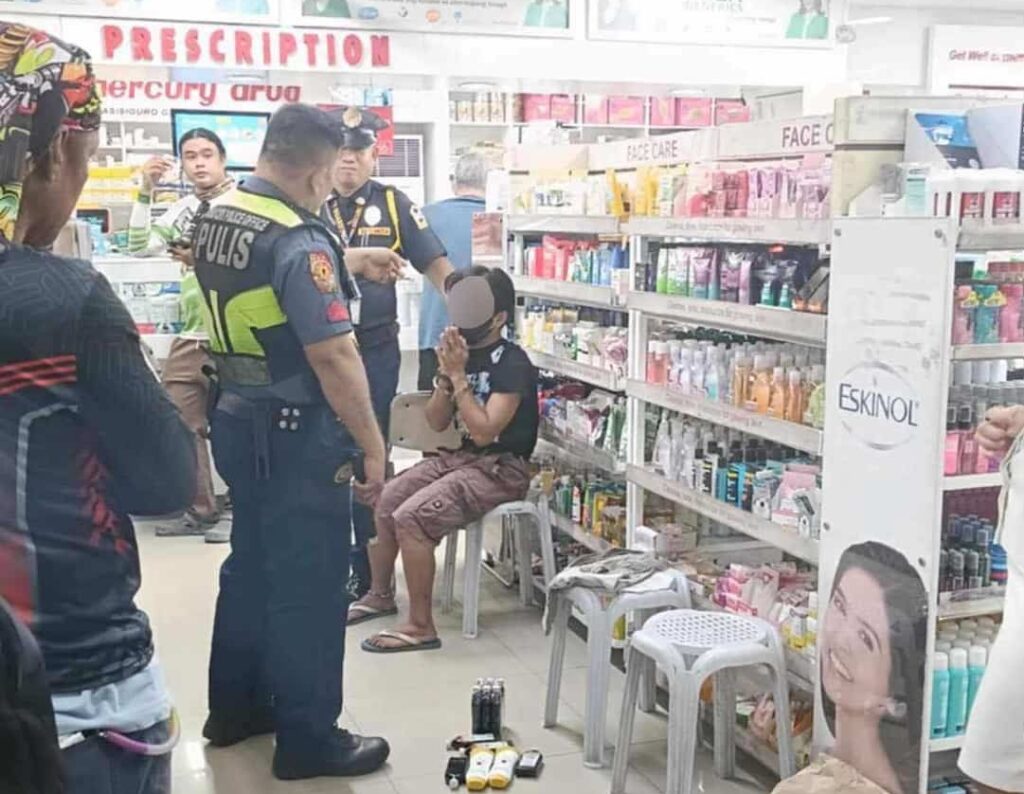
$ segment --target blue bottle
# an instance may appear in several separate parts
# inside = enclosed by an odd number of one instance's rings
[[[948,736],[955,736],[962,735],[966,727],[968,698],[968,653],[966,649],[954,646],[949,655],[949,702],[946,731]]]
[[[984,646],[973,646],[969,653],[968,678],[968,694],[967,713],[969,718],[987,665],[988,651]]]
[[[936,652],[933,658],[933,679],[931,709],[931,738],[936,739],[944,738],[947,734],[947,720],[950,689],[949,656],[943,652]]]

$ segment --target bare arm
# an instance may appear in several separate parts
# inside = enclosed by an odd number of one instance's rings
[[[454,415],[454,405],[450,394],[439,388],[435,388],[425,410],[427,421],[432,430],[441,433],[450,425]]]
[[[518,394],[504,393],[491,394],[486,404],[481,405],[473,395],[466,382],[454,379],[457,398],[456,402],[461,418],[470,432],[473,443],[480,447],[485,447],[495,442],[512,420],[522,400],[522,396]]]
[[[357,349],[353,335],[347,334],[333,337],[305,347],[306,357],[318,378],[325,396],[332,409],[345,425],[364,452],[367,458],[384,460],[386,454],[385,445],[372,406],[364,366]]]
[[[392,283],[403,276],[404,268],[404,261],[393,251],[386,248],[371,247],[367,248],[349,248],[344,251],[344,265],[352,276],[360,276],[372,281],[383,283]]]
[[[454,272],[454,268],[447,256],[440,256],[433,260],[428,266],[424,272],[424,274],[438,291],[442,295],[446,295],[445,284],[448,276]]]

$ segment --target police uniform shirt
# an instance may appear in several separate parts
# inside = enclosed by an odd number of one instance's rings
[[[328,200],[325,210],[326,219],[337,228],[347,244],[356,247],[379,247],[390,248],[409,261],[416,270],[423,274],[433,261],[446,255],[446,249],[431,228],[420,208],[400,190],[388,187],[374,180],[370,180],[349,198],[335,193]],[[358,282],[362,295],[359,331],[362,335],[372,330],[394,326],[397,322],[397,298],[394,284],[381,284],[360,278]],[[388,200],[388,193],[393,194],[393,203]]]

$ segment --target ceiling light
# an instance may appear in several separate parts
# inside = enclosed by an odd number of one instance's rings
[[[463,81],[458,84],[459,89],[464,91],[483,92],[493,91],[497,89],[497,85],[495,83],[486,81]]]

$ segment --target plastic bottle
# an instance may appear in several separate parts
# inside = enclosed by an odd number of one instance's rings
[[[799,369],[791,369],[788,375],[788,391],[784,416],[786,420],[797,423],[802,423],[804,419],[804,414],[802,377]]]
[[[749,396],[749,389],[751,373],[751,359],[745,355],[737,355],[733,371],[731,393],[733,406],[741,408],[746,408]]]
[[[714,401],[719,401],[721,386],[719,379],[720,369],[718,365],[718,359],[719,351],[715,348],[709,348],[707,352],[707,356],[705,364],[705,394],[707,399]]]
[[[966,169],[958,169],[956,175],[958,183],[959,205],[959,217],[962,224],[967,226],[983,224],[985,219],[986,195],[988,186],[989,176],[983,172]]]
[[[949,704],[947,722],[947,735],[952,736],[962,735],[966,727],[968,695],[968,651],[955,643],[949,655]]]
[[[805,424],[820,429],[824,428],[825,398],[825,369],[823,365],[818,364],[810,367],[810,376],[805,386]]]
[[[971,285],[960,285],[955,288],[954,301],[954,310],[952,332],[952,342],[956,345],[965,345],[974,343],[974,335],[975,317],[978,304],[978,297]]]
[[[768,365],[768,358],[764,355],[756,356],[753,374],[753,381],[748,406],[760,414],[767,414],[771,399],[771,378]]]
[[[995,344],[999,342],[1000,322],[1000,313],[1006,302],[1006,298],[995,284],[982,284],[976,286],[975,291],[978,297],[979,305],[975,311],[974,344]]]
[[[936,652],[933,658],[933,676],[931,714],[931,738],[936,739],[943,738],[947,735],[950,688],[949,656],[943,652]]]
[[[1021,198],[1022,184],[1018,172],[1010,169],[991,169],[988,185],[988,192],[986,198],[986,214],[987,222],[992,225],[1015,225],[1021,222],[1022,203]]]
[[[774,367],[770,390],[770,397],[768,409],[768,415],[777,419],[784,419],[786,414],[787,400],[787,381],[784,369],[780,366]]]
[[[971,404],[963,404],[958,411],[958,429],[961,435],[960,456],[958,467],[958,474],[972,474],[976,471],[978,448],[974,434],[974,410]]]
[[[1006,305],[1002,308],[999,319],[999,340],[1004,343],[1016,343],[1024,341],[1024,328],[1022,328],[1022,301],[1024,301],[1024,283],[1003,284],[1001,290],[1006,300]]]
[[[969,651],[968,674],[968,691],[967,714],[969,719],[987,664],[988,653],[985,647],[976,645]]]
[[[659,252],[657,264],[656,291],[659,294],[669,294],[669,271],[670,249],[663,246]]]

